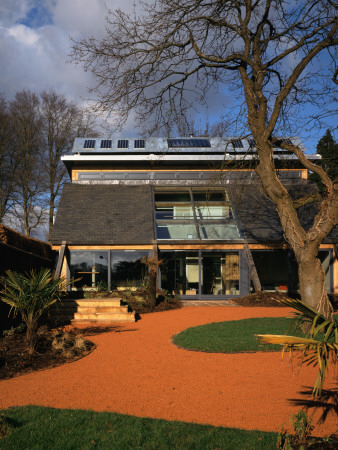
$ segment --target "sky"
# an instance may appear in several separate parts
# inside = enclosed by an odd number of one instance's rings
[[[38,93],[44,90],[54,90],[79,104],[89,104],[86,100],[89,96],[87,88],[94,85],[90,72],[85,72],[81,66],[76,66],[72,63],[68,62],[72,44],[71,38],[76,41],[93,36],[97,38],[103,37],[105,32],[105,18],[107,11],[106,6],[113,10],[119,7],[126,11],[131,10],[134,0],[0,0],[0,92],[3,92],[8,100],[12,100],[16,92],[25,89]],[[210,122],[221,117],[226,107],[231,109],[231,97],[220,91],[209,95],[208,107],[193,113],[197,122],[206,120]],[[132,115],[121,134],[127,137],[133,137],[135,132]],[[304,142],[309,152],[313,152],[320,136],[312,138]]]
[[[5,93],[8,100],[12,99],[16,92],[23,89],[29,89],[35,92],[52,89],[77,101],[87,97],[87,88],[90,84],[91,80],[90,74],[84,72],[82,68],[67,62],[71,47],[71,38],[78,40],[93,34],[100,36],[104,28],[104,21],[106,10],[104,0],[0,0],[0,50],[1,60],[0,69],[1,91]],[[113,6],[118,6],[119,1],[112,1]],[[130,0],[124,0],[125,4]]]
[[[85,100],[89,98],[88,89],[93,83],[90,72],[85,73],[81,66],[76,66],[68,61],[73,39],[78,40],[94,35],[97,39],[104,36],[105,26],[106,6],[113,10],[119,7],[126,11],[131,10],[134,0],[0,0],[0,92],[3,92],[8,100],[12,100],[16,92],[25,89],[38,93],[44,90],[54,90],[79,104],[88,104]],[[210,95],[209,109],[203,111],[204,115],[209,121],[221,116],[227,98],[216,93]],[[132,116],[121,133],[130,137],[134,132]]]

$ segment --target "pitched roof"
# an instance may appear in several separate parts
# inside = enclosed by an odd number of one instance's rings
[[[64,240],[69,245],[96,245],[133,244],[151,244],[154,238],[153,213],[151,187],[147,185],[133,186],[102,184],[77,184],[65,184],[63,190],[51,238],[52,244],[61,244]]]
[[[51,239],[52,244],[61,244],[64,240],[69,245],[131,245],[152,244],[155,238],[154,225],[154,212],[150,185],[139,185],[135,186],[120,184],[116,185],[108,184],[79,184],[75,183],[65,185],[62,195]],[[248,243],[281,243],[286,241],[275,206],[272,201],[262,193],[262,189],[257,182],[250,184],[237,182],[226,185]],[[294,198],[298,198],[316,192],[316,185],[305,180],[289,183],[289,191]],[[309,228],[312,222],[314,213],[313,203],[298,209],[300,220],[305,229]],[[336,227],[324,241],[324,243],[338,243],[338,227]]]

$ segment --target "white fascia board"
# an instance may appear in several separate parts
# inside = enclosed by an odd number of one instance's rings
[[[176,161],[180,162],[189,161],[228,161],[235,160],[233,161],[257,160],[258,158],[257,154],[237,155],[168,155],[170,154],[160,155],[151,154],[145,155],[68,155],[61,157],[62,162],[74,162],[80,163],[99,162],[105,163],[122,161],[125,162],[152,161]],[[294,155],[278,155],[274,154],[274,159],[287,160],[297,160],[298,158]],[[310,160],[322,159],[320,155],[315,154],[306,156]]]

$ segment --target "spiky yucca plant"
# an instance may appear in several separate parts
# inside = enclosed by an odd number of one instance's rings
[[[45,309],[49,307],[59,299],[62,291],[64,291],[69,283],[64,278],[54,279],[49,269],[42,269],[39,271],[32,270],[28,273],[24,274],[11,271],[6,271],[6,276],[1,277],[0,281],[3,287],[0,293],[1,300],[11,306],[10,312],[14,311],[14,316],[18,313],[20,313],[23,321],[27,326],[26,338],[30,355],[34,352],[36,343],[38,321]]]
[[[313,389],[313,394],[314,398],[320,397],[321,392],[330,363],[334,365],[338,365],[338,323],[336,319],[328,319],[311,308],[301,301],[296,299],[284,298],[275,300],[279,302],[296,309],[300,327],[304,330],[308,330],[305,338],[295,336],[273,335],[256,335],[257,339],[264,343],[278,344],[283,345],[282,354],[282,358],[287,350],[292,358],[293,349],[301,352],[301,364],[305,363],[308,365],[318,366],[318,374]]]

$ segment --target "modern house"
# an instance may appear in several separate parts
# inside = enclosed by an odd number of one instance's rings
[[[157,254],[160,261],[158,283],[161,288],[180,295],[184,299],[222,299],[244,295],[261,285],[263,290],[272,291],[293,292],[298,290],[297,268],[293,254],[286,242],[274,204],[264,195],[254,170],[257,159],[255,142],[249,139],[223,138],[180,138],[116,139],[112,137],[107,139],[93,138],[76,138],[71,155],[62,158],[72,181],[64,186],[51,240],[54,249],[59,251],[58,270],[64,275],[78,279],[72,289],[93,289],[104,285],[111,289],[139,286],[144,281],[145,267],[141,259],[148,255]],[[307,170],[302,167],[294,155],[277,147],[274,155],[277,174],[295,198],[314,191],[317,187],[307,179]],[[338,236],[337,227],[323,243],[320,250],[320,257],[326,273],[326,287],[329,292],[338,292],[338,266],[335,251]],[[306,228],[313,216],[313,205],[307,205],[299,209],[299,215]],[[303,146],[299,138],[290,138],[291,142]],[[310,155],[309,159],[318,160],[321,155]]]

